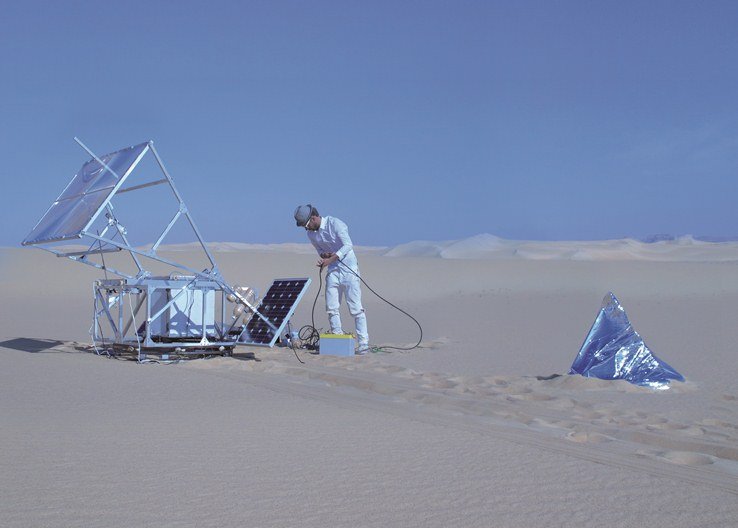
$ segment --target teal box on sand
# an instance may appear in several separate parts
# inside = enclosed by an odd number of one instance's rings
[[[355,352],[355,342],[353,334],[320,334],[319,351],[320,355],[347,356],[353,356]]]

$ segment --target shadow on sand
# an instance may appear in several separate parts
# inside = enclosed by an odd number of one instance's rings
[[[31,353],[88,353],[95,354],[95,350],[91,345],[83,344],[71,341],[63,341],[50,339],[34,338],[17,338],[4,341],[0,341],[0,348],[4,348]],[[245,351],[239,350],[233,352],[231,356],[234,359],[244,361],[261,361],[255,355],[253,351]],[[127,355],[114,355],[100,354],[101,356],[118,359],[136,360],[136,356],[131,354]],[[187,359],[202,359],[218,357],[218,355],[205,354],[193,356]],[[156,363],[155,359],[152,355],[149,359]],[[177,359],[186,359],[184,357],[178,357]]]
[[[91,348],[74,342],[54,340],[52,339],[26,338],[17,338],[0,342],[0,347],[27,352],[32,353],[76,353],[83,352],[87,353],[91,352]]]

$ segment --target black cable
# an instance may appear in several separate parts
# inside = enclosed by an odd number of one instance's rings
[[[314,350],[318,349],[320,337],[319,331],[315,327],[315,318],[314,313],[318,298],[322,289],[322,267],[318,269],[319,279],[319,288],[314,300],[311,311],[311,325],[305,325],[298,331],[298,335],[303,347]],[[396,350],[407,351],[419,348],[422,341],[423,333],[422,327],[418,320],[406,311],[386,299],[378,293],[357,273],[347,265],[340,260],[336,261],[352,273],[375,295],[380,299],[413,320],[419,328],[420,335],[416,344],[410,347],[382,346],[372,347],[374,351],[391,350]],[[295,347],[291,339],[291,346],[296,356],[301,363],[304,363],[297,355]]]
[[[311,325],[313,330],[315,329],[314,312],[317,301],[319,296],[322,289],[322,267],[320,267],[318,271],[319,277],[319,288],[313,303],[311,313],[311,321],[312,325]]]
[[[298,333],[298,337],[302,344],[304,348],[311,350],[317,350],[318,348],[320,337],[320,332],[311,325],[305,325],[300,329]]]
[[[379,294],[367,284],[365,280],[357,273],[347,265],[340,260],[336,261],[352,273],[375,295],[386,303],[393,307],[407,316],[415,322],[419,329],[420,335],[416,344],[411,347],[404,347],[388,346],[374,347],[380,350],[390,349],[407,351],[419,348],[422,341],[423,333],[422,325],[411,315],[407,312],[386,299]]]
[[[290,345],[291,347],[295,356],[301,364],[305,364],[305,362],[298,356],[296,348],[295,348],[293,340],[291,338],[289,339]]]
[[[319,270],[319,288],[317,292],[312,306],[311,315],[311,325],[305,325],[298,330],[298,338],[301,343],[301,348],[305,348],[309,350],[317,350],[320,337],[319,336],[319,332],[315,327],[314,312],[322,287],[322,277],[321,270]],[[295,356],[302,365],[306,363],[298,356],[296,348],[294,344],[294,340],[290,335],[289,342]]]
[[[298,332],[298,337],[303,344],[304,347],[310,350],[318,350],[320,337],[320,332],[315,326],[315,320],[314,313],[317,302],[318,299],[322,290],[322,268],[319,268],[318,272],[319,276],[319,287],[314,300],[311,311],[311,325],[306,325],[300,328]]]

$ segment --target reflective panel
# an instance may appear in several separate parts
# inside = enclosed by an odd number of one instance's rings
[[[668,389],[670,380],[684,381],[683,376],[666,363],[655,356],[646,345],[642,338],[633,328],[624,309],[612,293],[608,293],[604,298],[601,309],[575,360],[572,365],[569,374],[580,374],[586,377],[594,377],[607,380],[616,379],[623,379],[637,385],[647,386],[657,389]]]
[[[23,245],[77,238],[80,232],[100,207],[110,193],[110,189],[84,195],[80,198],[54,203],[28,237],[23,241]]]
[[[53,204],[22,243],[24,245],[36,244],[69,239],[79,237],[82,230],[96,214],[120,180],[125,179],[145,153],[149,143],[143,143],[99,157],[101,161],[107,165],[115,174],[108,170],[96,160],[92,159],[85,163]]]

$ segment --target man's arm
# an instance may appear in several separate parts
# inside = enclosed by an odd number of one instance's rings
[[[348,232],[348,228],[346,224],[340,220],[334,218],[335,224],[334,228],[336,234],[342,245],[340,249],[335,254],[338,260],[342,260],[353,248],[352,242]]]
[[[321,249],[315,240],[308,233],[308,238],[311,243],[316,250],[320,257],[317,262],[316,265],[321,268],[327,265],[331,262],[327,262],[328,258],[326,258],[332,255],[325,253],[321,252]]]

